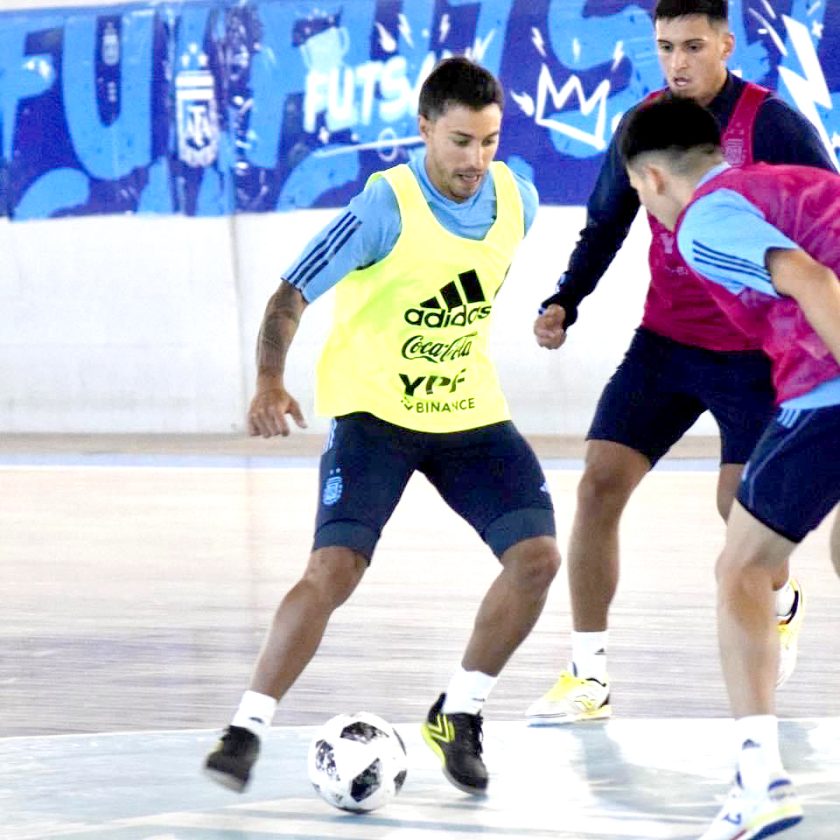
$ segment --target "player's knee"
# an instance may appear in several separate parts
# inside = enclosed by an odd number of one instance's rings
[[[367,560],[359,553],[347,548],[332,547],[315,550],[312,554],[302,580],[313,589],[319,598],[335,607],[343,603],[353,592],[362,578],[367,567]]]
[[[727,545],[722,550],[717,559],[715,566],[715,575],[718,586],[728,585],[732,582],[737,580],[743,573],[748,563],[747,557],[741,552],[734,551]]]
[[[753,601],[773,591],[775,570],[773,565],[766,562],[767,559],[757,552],[750,552],[742,549],[736,552],[725,547],[718,558],[715,568],[719,603],[748,600]]]
[[[734,561],[736,560],[725,549],[718,557],[715,566],[715,577],[719,599],[723,599],[737,580],[739,572],[739,568]]]
[[[623,510],[636,484],[624,480],[621,470],[608,462],[587,464],[578,486],[577,493],[578,513],[593,518],[618,517]]]
[[[521,542],[510,550],[512,554],[511,563],[505,565],[512,568],[519,586],[540,595],[547,591],[554,579],[560,567],[561,559],[555,540],[549,537],[539,537]]]

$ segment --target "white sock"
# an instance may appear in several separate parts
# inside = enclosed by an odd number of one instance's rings
[[[763,788],[767,786],[770,774],[783,770],[778,737],[778,723],[776,715],[750,715],[735,720],[736,742],[739,748],[738,763],[742,784],[745,788]]]
[[[608,630],[596,632],[572,632],[572,661],[575,675],[585,678],[593,678],[603,683],[607,681],[607,657],[606,653],[608,638]]]
[[[243,694],[238,708],[230,724],[247,729],[262,739],[269,728],[278,704],[273,697],[253,691],[247,690]]]
[[[775,591],[775,610],[777,618],[783,619],[789,616],[793,608],[796,595],[789,579],[781,589]]]
[[[452,677],[446,690],[446,695],[442,711],[447,714],[459,713],[478,714],[497,681],[498,677],[493,677],[478,671],[466,671],[460,666]]]

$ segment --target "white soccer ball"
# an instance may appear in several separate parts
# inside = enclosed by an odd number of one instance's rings
[[[360,712],[353,715],[337,715],[326,722],[313,737],[308,753],[308,767],[309,777],[315,789],[325,801],[339,809],[356,812],[372,811],[384,805],[400,791],[407,773],[407,762],[405,746],[397,731],[386,721],[375,714]]]

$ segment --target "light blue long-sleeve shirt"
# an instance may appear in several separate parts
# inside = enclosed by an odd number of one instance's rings
[[[678,249],[689,266],[702,276],[723,286],[735,295],[748,288],[776,298],[781,297],[773,286],[766,264],[766,255],[769,249],[799,249],[798,245],[764,218],[762,211],[741,194],[729,189],[718,189],[703,196],[690,205],[683,218],[677,237]],[[782,408],[807,409],[840,404],[840,377],[822,383],[807,393],[782,403]],[[706,173],[700,184],[704,183],[727,168],[728,164],[723,163]]]
[[[281,276],[299,290],[306,301],[311,303],[353,270],[371,265],[383,259],[393,248],[401,232],[402,224],[396,197],[387,180],[380,178],[367,186],[349,202],[346,208],[311,240],[298,258]],[[475,195],[463,202],[456,202],[442,195],[431,183],[425,168],[425,149],[411,157],[408,164],[415,176],[434,216],[445,229],[461,237],[478,240],[484,237],[496,219],[496,194],[492,176],[488,175]],[[538,194],[533,184],[518,174],[513,173],[523,201],[525,233],[530,228],[538,208]]]

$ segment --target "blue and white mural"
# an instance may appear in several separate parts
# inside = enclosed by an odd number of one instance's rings
[[[584,204],[617,121],[629,106],[663,84],[653,40],[652,0],[360,0],[190,0],[109,7],[0,13],[0,212],[16,220],[108,213],[177,213],[200,216],[343,205],[372,172],[400,161],[417,145],[416,102],[420,85],[439,57],[466,52],[501,77],[508,96],[499,158],[533,177],[545,204]],[[833,153],[840,145],[840,50],[833,48],[840,34],[840,0],[730,0],[731,19],[738,45],[731,67],[745,77],[771,86],[810,118]]]

